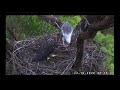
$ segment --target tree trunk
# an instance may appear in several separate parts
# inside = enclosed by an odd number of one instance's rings
[[[85,39],[89,39],[92,38],[90,39],[94,38],[97,32],[98,31],[103,30],[108,28],[112,25],[115,25],[113,24],[114,22],[114,16],[112,15],[107,16],[103,15],[104,16],[98,15],[100,16],[94,15],[87,15],[86,17],[90,23],[90,27],[89,25],[87,29],[85,32],[81,32],[78,37],[77,40],[77,49],[76,60],[72,68],[77,71],[78,71],[78,72],[82,70],[82,65],[81,67],[82,63],[81,64],[82,60],[83,54],[84,45],[84,41]],[[80,27],[78,24],[77,27]]]

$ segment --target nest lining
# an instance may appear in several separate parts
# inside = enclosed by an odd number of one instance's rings
[[[14,43],[13,48],[13,52],[11,52],[11,58],[7,59],[6,62],[6,74],[11,75],[71,75],[70,72],[72,66],[75,61],[76,51],[76,40],[74,39],[72,39],[71,45],[67,48],[60,46],[62,43],[62,41],[58,40],[58,38],[56,34],[50,34],[52,35],[45,34],[44,36],[33,38],[27,40],[23,40],[15,42]],[[107,71],[103,69],[102,61],[103,62],[107,57],[107,55],[99,48],[101,47],[97,47],[96,44],[89,40],[90,41],[85,40],[83,58],[82,63],[82,67],[85,73],[86,72],[100,72]],[[51,40],[56,40],[59,45],[49,57],[49,58],[46,59],[48,60],[44,60],[39,62],[32,62],[33,59],[36,55],[38,50],[42,52],[42,47],[51,42]]]

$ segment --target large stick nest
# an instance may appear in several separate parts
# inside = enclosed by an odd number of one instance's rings
[[[25,40],[17,41],[13,43],[13,52],[10,52],[11,56],[10,58],[6,58],[6,74],[9,75],[71,75],[70,71],[72,71],[71,67],[75,61],[76,51],[76,40],[73,36],[72,41],[70,46],[66,48],[62,47],[62,41],[57,39],[61,37],[58,37],[57,34],[46,34],[42,36]],[[103,66],[102,63],[107,57],[108,56],[104,53],[102,51],[92,40],[85,40],[84,49],[84,51],[82,63],[82,68],[84,72],[102,72],[106,71]],[[55,48],[53,53],[47,57],[47,60],[43,60],[38,62],[32,62],[32,61],[36,56],[36,54],[40,56],[43,50],[43,46],[48,45],[53,42],[48,42],[51,40],[57,41],[56,42],[60,45],[56,48]],[[8,57],[7,55],[6,53],[6,57]],[[38,52],[39,49],[39,54]]]

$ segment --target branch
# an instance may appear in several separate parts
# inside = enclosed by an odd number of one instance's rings
[[[18,41],[13,31],[8,28],[6,29],[8,30],[10,34],[16,42],[17,41]]]
[[[58,28],[58,29],[61,29],[59,27],[61,27],[63,23],[61,20],[55,17],[53,15],[40,15],[41,18],[44,19],[47,22]],[[60,26],[58,27],[58,26]],[[56,23],[57,23],[57,24]]]
[[[99,21],[100,19],[100,17],[98,21],[97,17],[98,19],[98,16],[95,16],[96,19],[92,20],[94,21],[90,26],[89,25],[86,32],[82,32],[78,35],[81,35],[78,37],[81,37],[83,39],[87,39],[94,38],[95,34],[96,36],[97,31],[100,31],[108,28],[114,25],[113,22],[114,24],[114,16],[110,15],[111,16],[106,16],[103,20]],[[97,21],[95,21],[95,20],[96,20]],[[97,22],[97,23],[96,24],[96,22]]]
[[[82,38],[78,36],[77,41],[77,49],[76,60],[72,67],[73,69],[79,72],[79,70],[82,71],[82,67],[81,69],[82,65],[82,61],[83,53],[84,45],[84,41],[85,40],[81,39]]]
[[[114,22],[114,16],[110,15],[112,16],[102,16],[92,15],[90,16],[86,16],[86,17],[91,25],[88,26],[87,31],[83,32],[80,33],[77,39],[77,51],[76,60],[73,66],[71,67],[74,69],[79,72],[79,70],[80,68],[82,72],[82,65],[81,67],[82,63],[81,65],[83,55],[83,51],[84,47],[83,48],[84,44],[84,40],[87,39],[94,38],[97,32],[97,31],[106,29],[110,27],[110,26],[115,24],[113,24]],[[78,24],[76,27],[81,27],[79,23]]]
[[[95,30],[93,31],[98,31],[106,29],[110,27],[110,25],[114,23],[114,16],[112,15],[108,15],[110,16],[106,16],[104,20],[103,18],[103,20],[98,22],[99,23],[94,23],[88,27],[88,31]]]
[[[13,46],[6,38],[6,57],[7,55],[10,59],[11,57],[10,51],[12,54],[13,50]]]

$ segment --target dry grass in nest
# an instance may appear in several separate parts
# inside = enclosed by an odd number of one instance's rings
[[[40,48],[43,44],[44,45],[49,43],[44,43],[49,39],[57,40],[56,34],[52,34],[52,35],[45,34],[44,36],[33,38],[31,39],[18,41],[14,42],[13,47],[13,52],[9,52],[11,53],[11,58],[6,58],[6,74],[9,75],[71,75],[70,72],[72,70],[71,68],[74,62],[75,62],[76,50],[76,43],[75,39],[73,39],[71,45],[67,48],[63,48],[65,47],[60,46],[54,50],[54,52],[45,60],[38,62],[34,62],[33,64],[32,60],[35,56],[38,49],[40,50]],[[82,68],[84,72],[100,72],[104,71],[102,64],[103,60],[105,60],[107,56],[106,55],[106,54],[101,51],[99,46],[98,48],[92,41],[87,42],[86,40],[85,42],[84,51],[82,64]],[[62,41],[58,41],[59,44],[62,44]]]

